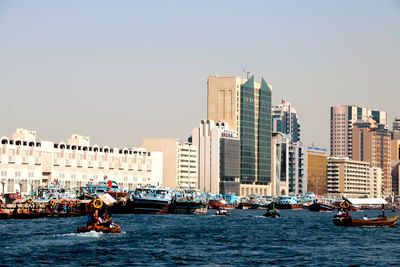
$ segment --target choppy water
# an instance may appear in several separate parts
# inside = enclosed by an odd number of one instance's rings
[[[233,210],[230,217],[214,216],[215,211],[211,210],[207,215],[113,215],[114,221],[123,227],[123,234],[104,234],[96,233],[76,234],[76,227],[84,225],[87,217],[65,218],[48,218],[32,220],[16,220],[0,221],[0,266],[31,265],[91,265],[171,265],[234,265],[238,266],[251,265],[307,266],[311,265],[326,266],[335,266],[364,265],[377,266],[400,265],[400,236],[399,227],[389,228],[348,228],[334,226],[332,222],[333,213],[315,213],[304,210],[296,211],[281,211],[282,218],[274,219],[261,217],[265,210]],[[357,211],[356,216],[361,217],[366,213],[371,217],[379,211],[367,211],[361,213]]]

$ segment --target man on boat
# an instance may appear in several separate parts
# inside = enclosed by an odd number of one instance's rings
[[[366,214],[365,214],[363,218],[363,220],[369,220],[369,219]]]

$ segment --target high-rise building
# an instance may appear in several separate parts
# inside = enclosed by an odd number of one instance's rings
[[[343,106],[331,107],[330,122],[331,135],[330,142],[330,155],[337,157],[347,157],[352,158],[352,132],[353,124],[358,120],[366,120],[371,118],[377,122],[383,124],[387,125],[387,112],[375,110],[352,105],[345,105]]]
[[[209,192],[215,194],[227,194],[234,193],[240,196],[240,141],[235,130],[230,130],[228,124],[224,122],[215,122],[211,120],[202,120],[199,128],[192,129],[192,144],[197,147],[198,155],[198,185],[200,190],[204,192]]]
[[[18,190],[24,194],[29,194],[33,191],[37,191],[39,186],[44,186],[56,181],[64,187],[69,188],[84,186],[88,184],[96,184],[103,181],[105,177],[116,182],[123,188],[131,190],[137,186],[147,184],[162,185],[162,152],[151,153],[142,148],[120,148],[105,146],[91,145],[89,137],[74,135],[66,142],[40,141],[36,140],[36,132],[18,128],[12,139],[5,137],[0,138],[0,174],[1,182],[4,187],[3,193],[12,193]]]
[[[271,162],[272,170],[271,175],[272,175],[270,192],[268,192],[268,195],[280,195],[284,196],[289,195],[289,149],[290,139],[288,136],[278,132],[274,132],[276,133],[272,133],[272,149],[271,153],[272,155]]]
[[[318,195],[323,195],[327,193],[327,150],[322,148],[308,147],[307,150],[307,192],[313,192]]]
[[[306,194],[307,190],[307,177],[306,170],[307,172],[306,165],[306,156],[305,158],[306,151],[305,147],[300,143],[290,142],[288,146],[289,152],[289,193],[296,195],[302,195]]]
[[[365,121],[357,121],[354,125],[352,131],[352,139],[353,147],[352,158],[353,160],[369,162],[373,166],[380,167],[382,170],[382,184],[385,196],[392,194],[391,162],[391,133],[384,124],[379,124],[375,121],[370,119]]]
[[[208,79],[208,119],[216,121],[224,121],[228,123],[231,130],[235,130],[239,134],[241,147],[241,160],[240,173],[241,195],[248,191],[252,194],[256,193],[264,195],[271,181],[271,97],[272,91],[270,86],[262,78],[260,83],[256,83],[253,76],[248,79],[242,79],[239,77],[214,77],[210,76]]]
[[[332,195],[339,197],[343,196],[346,197],[366,197],[377,198],[381,197],[381,190],[382,172],[380,168],[371,166],[370,163],[363,161],[357,161],[341,158],[328,158],[327,163],[327,192]]]
[[[197,173],[198,169],[197,148],[188,142],[184,142],[174,138],[150,138],[148,139],[143,139],[142,147],[143,147],[150,151],[156,151],[163,152],[163,185],[167,187],[175,189],[180,188],[198,188],[198,177]]]
[[[289,102],[284,102],[279,105],[274,105],[272,108],[272,132],[280,132],[289,135],[291,138],[292,142],[300,142],[300,125],[298,117],[296,111]]]

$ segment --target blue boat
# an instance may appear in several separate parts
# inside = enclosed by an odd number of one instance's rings
[[[208,209],[208,201],[206,195],[201,193],[195,189],[184,189],[181,191],[176,193],[172,205],[172,212],[179,214],[206,214]]]
[[[163,214],[168,213],[171,208],[171,203],[173,194],[171,190],[167,189],[160,188],[154,187],[139,187],[134,191],[133,196],[133,212],[136,213],[159,214]]]

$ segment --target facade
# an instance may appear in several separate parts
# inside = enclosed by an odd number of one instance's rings
[[[262,78],[260,83],[256,83],[253,76],[247,80],[239,77],[214,77],[210,76],[208,79],[208,120],[223,121],[228,123],[231,130],[236,131],[240,138],[241,161],[240,174],[241,192],[249,192],[249,194],[265,194],[271,182],[271,97],[272,91],[270,86]]]
[[[36,191],[39,185],[46,185],[50,182],[57,181],[65,187],[70,188],[78,187],[103,181],[105,177],[116,182],[123,188],[132,189],[139,185],[148,184],[158,185],[162,183],[162,153],[152,153],[140,148],[113,148],[106,146],[102,147],[90,145],[90,138],[77,135],[73,135],[67,142],[36,141],[36,132],[18,128],[12,139],[1,137],[0,154],[0,168],[1,182],[5,184],[4,193],[20,191],[24,194],[30,194],[32,190]]]
[[[366,197],[377,198],[382,197],[381,192],[382,172],[380,168],[370,166],[369,162],[351,160],[342,158],[328,158],[327,163],[327,193],[336,196],[353,197],[358,198],[368,196]]]
[[[352,105],[345,105],[343,106],[331,107],[330,126],[331,130],[330,147],[330,155],[336,157],[347,157],[352,158],[352,132],[353,124],[358,120],[366,120],[371,118],[378,123],[386,125],[387,123],[387,112],[375,110]]]
[[[327,150],[322,148],[308,147],[307,150],[307,192],[313,192],[317,195],[323,195],[327,193]]]
[[[234,193],[240,196],[240,143],[235,130],[229,130],[229,125],[224,122],[215,122],[211,120],[202,120],[199,128],[192,129],[192,143],[197,148],[198,154],[198,186],[201,191],[208,192],[215,194],[227,194]]]
[[[352,132],[353,152],[353,160],[364,161],[368,162],[373,166],[380,167],[382,170],[382,184],[385,196],[391,195],[392,193],[391,161],[391,134],[385,125],[376,123],[373,119],[366,121],[358,121],[354,124]]]
[[[272,132],[280,132],[289,135],[291,138],[292,142],[300,142],[300,125],[298,117],[296,111],[289,102],[283,102],[282,104],[273,106],[272,109]]]
[[[400,160],[400,139],[391,140],[391,161],[396,161]]]
[[[286,135],[276,132],[272,134],[272,160],[271,158],[272,172],[271,187],[266,195],[270,195],[277,196],[277,195],[286,196],[289,194],[289,150],[290,138]]]
[[[151,139],[144,139],[142,147],[146,148],[149,151],[158,151],[163,153],[163,185],[172,189],[189,188],[198,188],[198,174],[197,176],[198,169],[197,148],[187,142],[183,142],[174,138],[155,138]]]

